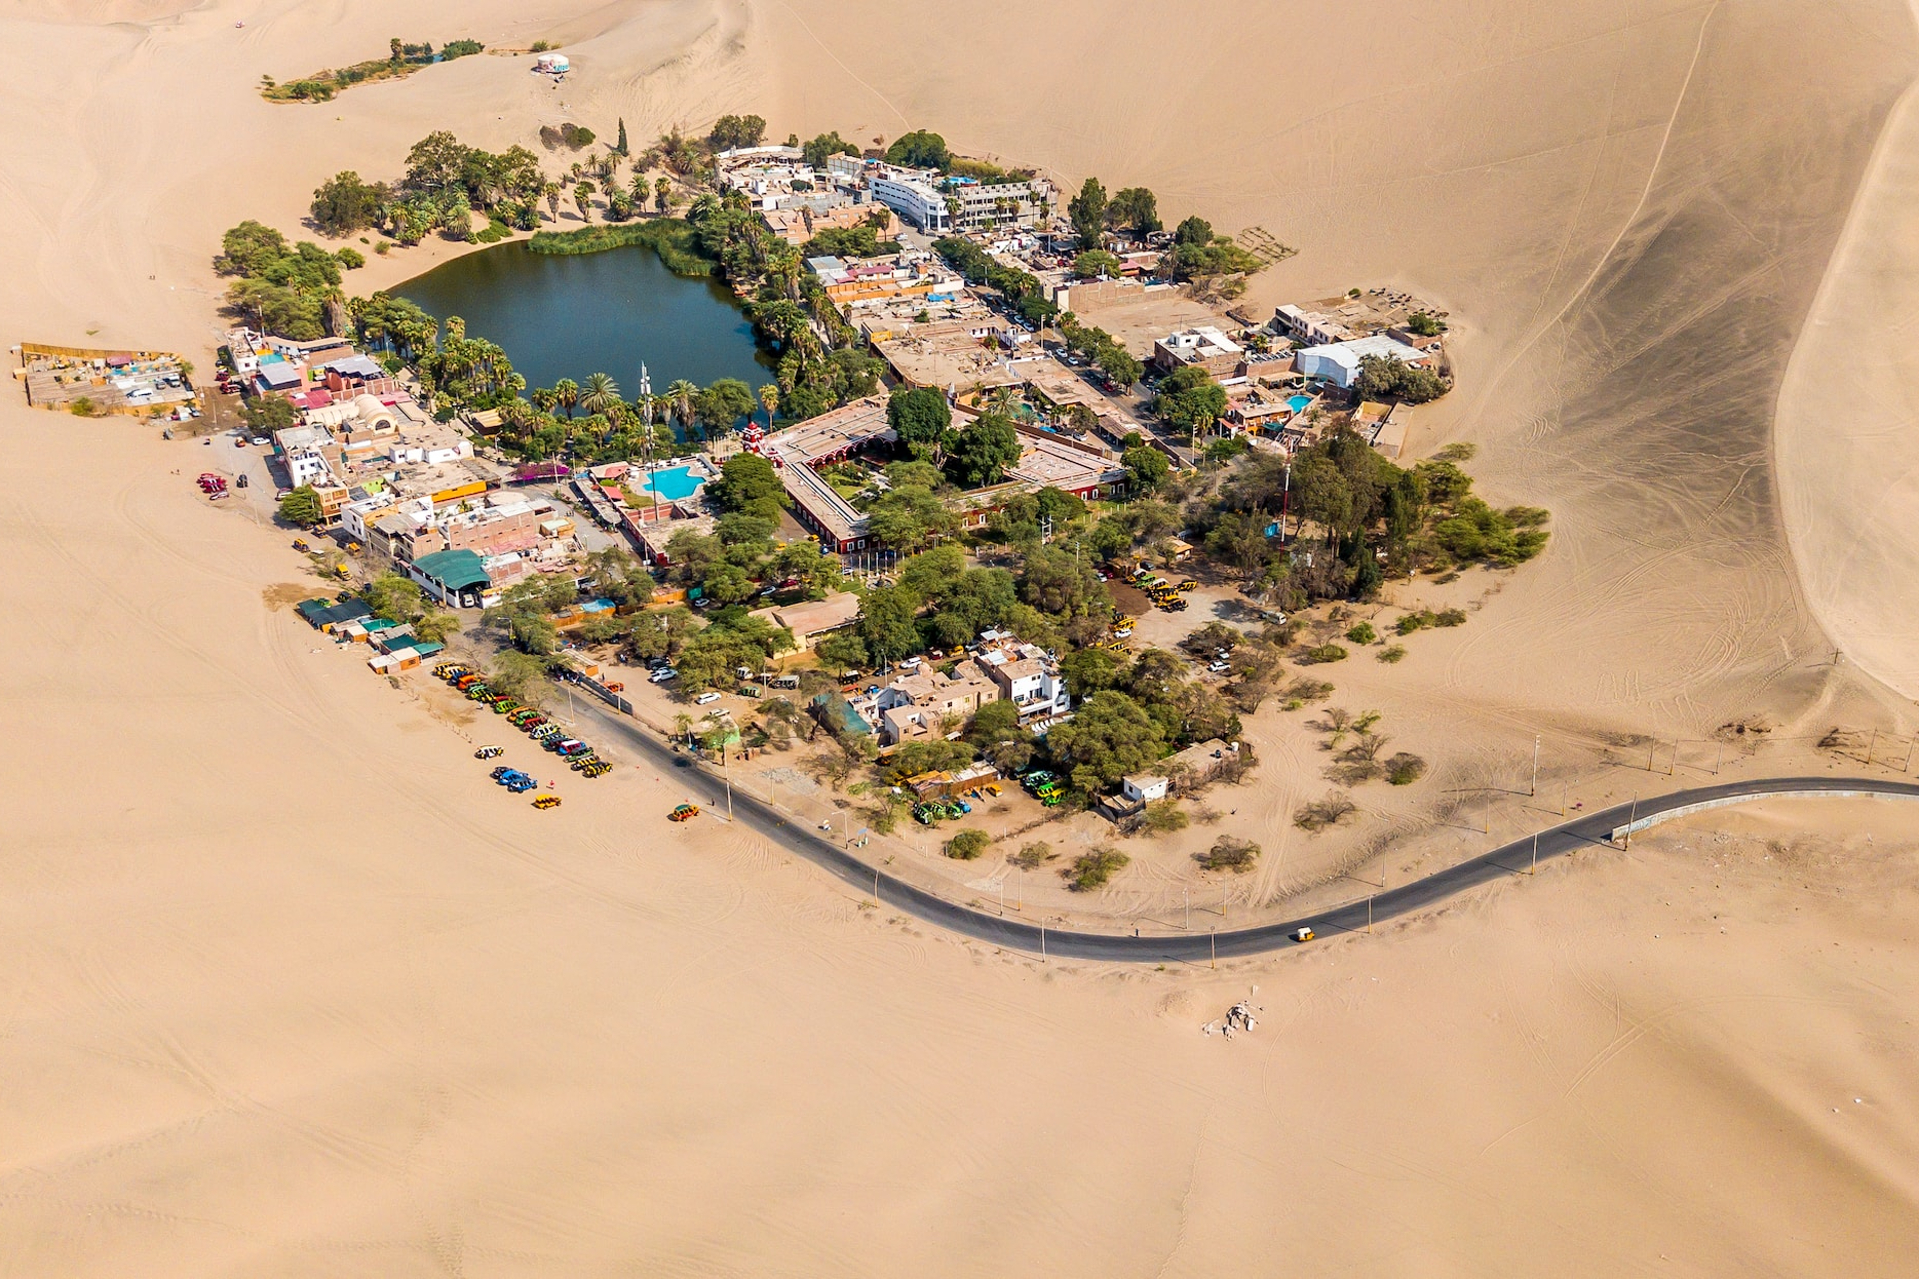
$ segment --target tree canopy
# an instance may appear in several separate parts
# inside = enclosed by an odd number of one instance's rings
[[[768,459],[752,453],[739,453],[722,464],[720,477],[708,485],[708,496],[725,511],[746,513],[776,519],[782,510],[784,491],[776,470]]]
[[[1118,190],[1113,196],[1105,214],[1108,224],[1139,237],[1162,230],[1162,224],[1158,213],[1156,197],[1151,190],[1143,187],[1129,187]]]
[[[729,115],[720,116],[709,132],[707,140],[713,150],[720,151],[759,146],[764,138],[766,125],[765,119],[757,115]]]
[[[1196,365],[1185,365],[1162,379],[1153,403],[1153,411],[1169,423],[1189,431],[1217,422],[1225,409],[1226,393],[1205,369]]]
[[[1108,204],[1107,194],[1102,184],[1095,177],[1087,177],[1079,193],[1069,201],[1068,214],[1082,247],[1088,250],[1099,247]]]
[[[931,131],[915,130],[902,135],[893,141],[884,154],[885,162],[908,167],[929,168],[945,171],[950,164],[952,156],[942,136]]]
[[[1011,421],[1001,415],[988,413],[980,415],[960,430],[947,458],[946,469],[958,484],[971,489],[999,483],[1008,468],[1019,460],[1022,450],[1021,443]]]

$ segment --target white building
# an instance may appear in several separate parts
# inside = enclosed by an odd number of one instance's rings
[[[904,220],[923,232],[948,231],[953,227],[945,196],[934,184],[939,180],[935,171],[910,169],[889,165],[874,165],[867,171],[868,190],[872,199],[892,209]]]
[[[1350,388],[1358,376],[1362,360],[1371,357],[1391,358],[1417,368],[1430,368],[1431,357],[1426,353],[1382,334],[1364,338],[1302,349],[1295,354],[1297,371],[1304,376],[1331,382],[1342,388]]]

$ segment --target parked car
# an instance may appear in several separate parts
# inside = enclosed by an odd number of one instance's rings
[[[484,760],[497,757],[503,754],[503,748],[496,745],[484,745],[475,751],[475,758]]]
[[[700,705],[706,705],[720,700],[722,695],[716,691],[708,691],[695,698],[695,704]]]
[[[648,676],[648,682],[655,684],[662,684],[678,677],[678,671],[671,667],[661,667]]]

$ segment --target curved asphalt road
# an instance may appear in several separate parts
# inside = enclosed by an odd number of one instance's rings
[[[1291,933],[1308,924],[1320,935],[1364,930],[1370,920],[1382,921],[1423,909],[1471,888],[1527,871],[1533,860],[1534,839],[1530,836],[1372,897],[1294,920],[1223,932],[1132,936],[1054,930],[970,909],[880,872],[821,836],[812,827],[737,789],[733,796],[734,815],[784,847],[809,858],[851,886],[930,923],[998,946],[1064,958],[1126,962],[1200,961],[1257,954],[1294,946]],[[1874,778],[1792,777],[1738,781],[1682,790],[1591,813],[1538,833],[1536,854],[1541,862],[1590,847],[1609,847],[1613,833],[1633,821],[1635,830],[1674,812],[1779,795],[1833,796],[1842,795],[1919,799],[1919,783]],[[722,778],[661,742],[636,722],[584,701],[584,713],[669,770],[677,768],[689,791],[706,791],[706,805],[723,812],[725,800]]]

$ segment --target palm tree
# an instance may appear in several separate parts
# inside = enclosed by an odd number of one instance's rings
[[[654,196],[657,210],[662,213],[669,212],[673,204],[673,189],[671,181],[668,177],[660,175],[653,184]]]
[[[542,414],[550,414],[557,405],[557,396],[554,390],[550,388],[536,388],[532,393],[530,398],[534,407]]]
[[[549,209],[550,219],[557,222],[557,213],[560,201],[561,189],[560,184],[553,182],[547,182],[542,189]]]
[[[580,389],[577,383],[571,379],[560,379],[554,386],[551,392],[557,405],[564,410],[569,421],[573,418],[574,410],[579,401]]]
[[[694,721],[690,714],[682,712],[675,715],[674,728],[675,735],[687,740],[690,745],[691,737],[691,731]]]
[[[590,179],[581,179],[576,184],[574,190],[574,199],[583,222],[591,222],[591,197],[598,189]]]
[[[694,402],[699,392],[698,386],[689,380],[679,379],[669,384],[664,390],[664,397],[673,407],[682,424],[689,432],[693,430],[695,422],[695,415],[693,409]]]
[[[770,383],[760,387],[758,391],[758,397],[767,415],[767,428],[769,432],[773,429],[774,418],[780,398],[780,389],[776,383]]]
[[[578,396],[578,406],[591,414],[608,414],[614,405],[620,403],[620,390],[613,378],[604,372],[594,372]]]

